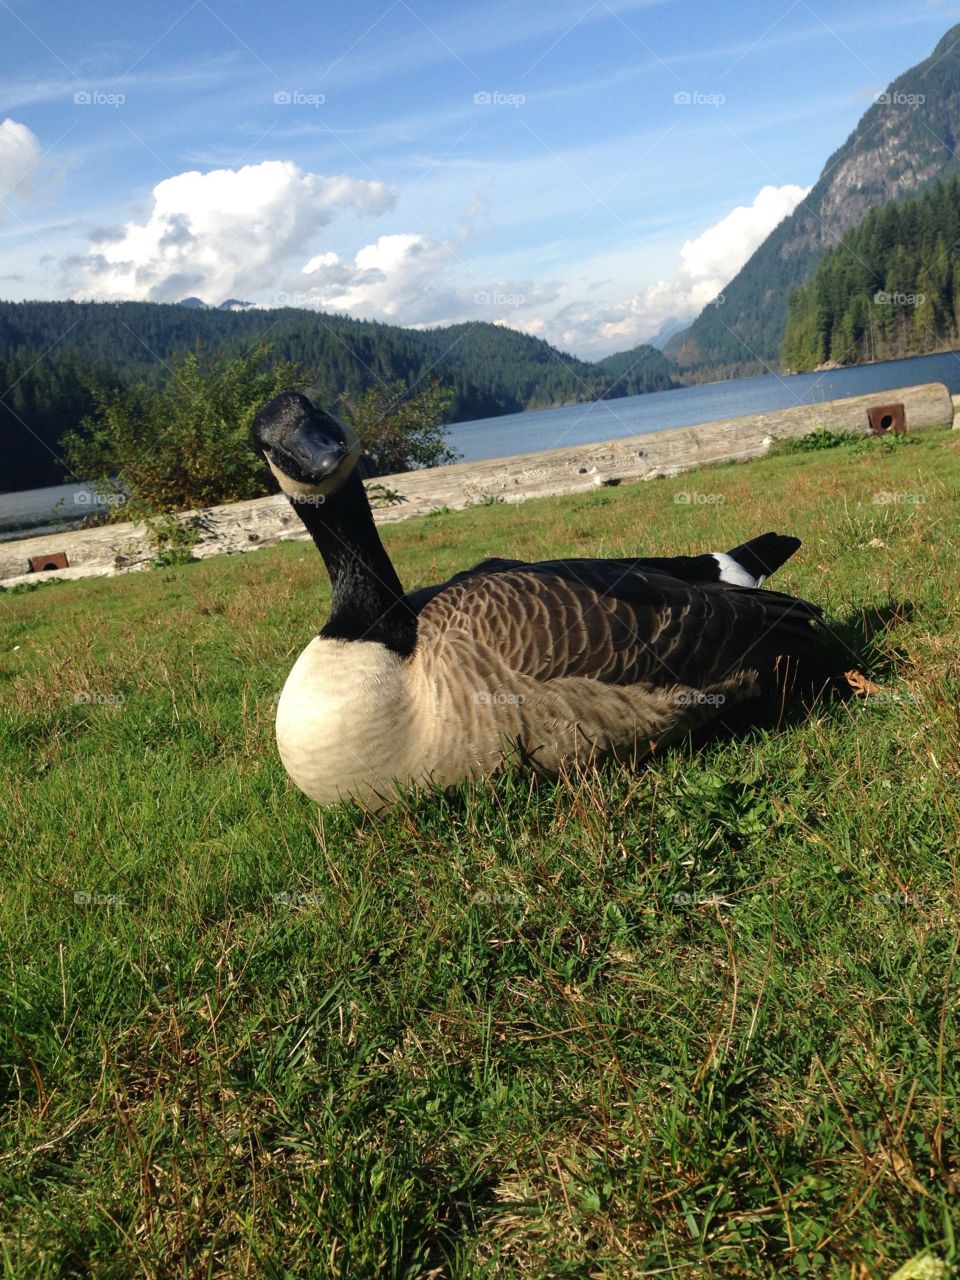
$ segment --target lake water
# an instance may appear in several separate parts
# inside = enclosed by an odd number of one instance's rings
[[[944,382],[952,394],[960,394],[960,351],[822,372],[788,376],[768,375],[512,415],[455,424],[448,431],[449,444],[466,461],[495,458],[694,425],[768,411],[936,381]],[[0,495],[0,540],[64,529],[94,510],[88,485],[66,485]]]
[[[448,430],[449,442],[466,462],[649,433],[790,407],[937,381],[945,383],[951,394],[960,394],[960,351],[821,372],[787,376],[765,375],[566,407],[542,410],[456,424]]]

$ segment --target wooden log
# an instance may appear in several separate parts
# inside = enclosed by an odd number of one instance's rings
[[[899,389],[608,441],[379,477],[366,482],[379,524],[400,520],[444,507],[459,508],[487,501],[519,502],[529,498],[567,494],[636,479],[650,480],[715,463],[763,456],[777,440],[801,436],[817,428],[869,432],[867,411],[871,406],[903,403],[908,433],[953,422],[954,404],[945,384],[933,383]],[[0,543],[0,584],[44,578],[74,578],[115,573],[145,567],[153,555],[145,526],[126,523]],[[184,514],[180,519],[199,521],[200,538],[192,553],[197,558],[252,550],[286,540],[308,537],[287,501],[278,495]],[[27,576],[29,558],[66,550],[71,568]]]

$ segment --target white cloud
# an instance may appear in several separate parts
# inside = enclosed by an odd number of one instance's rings
[[[469,210],[458,239],[444,240],[432,235],[407,233],[387,234],[360,249],[350,261],[330,252],[318,254],[306,263],[299,278],[289,277],[283,293],[272,302],[350,314],[358,318],[375,319],[414,327],[477,320],[520,327],[519,313],[534,311],[557,299],[559,291],[556,283],[519,280],[490,282],[475,275],[460,255],[471,235]]]
[[[215,304],[230,296],[249,298],[275,289],[290,265],[309,252],[317,233],[342,211],[349,209],[361,216],[379,215],[394,205],[393,192],[382,183],[304,172],[290,161],[267,161],[237,169],[186,172],[160,182],[153,190],[153,206],[146,223],[128,222],[122,228],[96,234],[94,245],[85,256],[66,261],[69,288],[73,297],[119,298],[171,302],[191,293]]]
[[[658,280],[626,299],[587,303],[571,302],[536,330],[539,336],[546,336],[562,348],[601,353],[628,348],[656,335],[670,317],[682,324],[691,320],[723,290],[769,233],[795,208],[810,189],[791,184],[780,187],[764,186],[750,205],[738,206],[703,233],[681,245],[679,266],[673,278]]]
[[[452,245],[433,236],[409,233],[384,235],[359,250],[351,261],[329,252],[316,256],[306,263],[296,292],[298,305],[409,324],[437,323],[459,317],[463,301],[454,290],[444,283],[443,277],[456,253]]]
[[[0,201],[15,195],[21,199],[30,195],[30,175],[40,157],[40,142],[27,126],[8,118],[0,124]]]
[[[413,326],[445,324],[470,319],[503,323],[540,336],[566,350],[593,356],[631,347],[656,335],[669,317],[684,324],[715,298],[772,229],[797,205],[807,190],[795,185],[762,188],[750,205],[739,206],[680,247],[676,272],[623,297],[623,276],[615,272],[597,283],[480,279],[465,258],[471,239],[469,216],[460,234],[447,238],[407,231],[385,234],[345,257],[317,243],[319,232],[343,209],[365,216],[382,214],[393,206],[393,193],[381,183],[306,173],[289,161],[269,161],[243,168],[183,173],[156,185],[147,221],[94,230],[87,255],[67,261],[74,297],[130,298],[169,302],[193,293],[214,304],[234,296],[268,307],[290,305]]]

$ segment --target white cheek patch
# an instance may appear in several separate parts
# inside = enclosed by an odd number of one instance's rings
[[[759,587],[764,580],[764,575],[756,579],[750,574],[734,559],[727,553],[713,552],[712,556],[720,570],[720,581],[733,585],[751,588]]]
[[[349,446],[348,451],[341,463],[327,476],[321,481],[313,484],[293,479],[284,472],[266,455],[266,461],[272,473],[278,482],[282,491],[290,497],[295,498],[326,496],[339,489],[355,468],[361,453],[361,446],[359,440],[353,432],[347,429],[345,442]]]

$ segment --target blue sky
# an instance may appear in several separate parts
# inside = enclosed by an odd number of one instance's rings
[[[928,2],[709,4],[691,0],[555,0],[550,4],[361,0],[351,5],[261,4],[226,0],[72,7],[43,0],[0,2],[0,297],[137,297],[167,302],[194,293],[215,304],[232,295],[268,307],[286,302],[417,326],[481,318],[524,328],[579,354],[596,356],[646,340],[671,316],[686,321],[721,288],[759,241],[796,202],[879,90],[926,55],[960,15],[960,3]]]

